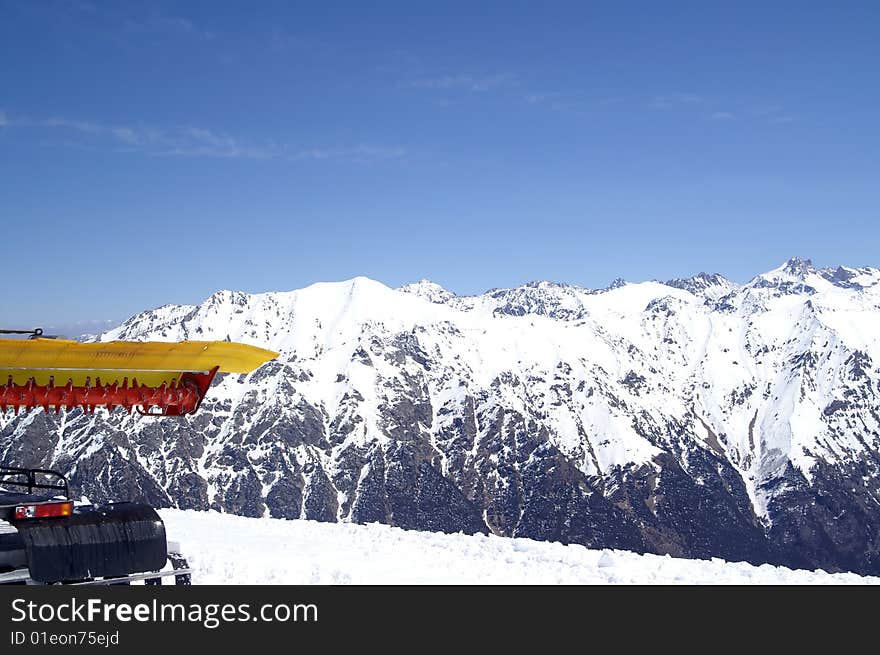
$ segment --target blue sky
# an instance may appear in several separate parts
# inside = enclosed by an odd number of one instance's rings
[[[33,1],[0,0],[0,210],[6,289],[0,324],[51,325],[91,319],[116,319],[165,302],[197,302],[219,288],[270,291],[365,274],[393,286],[428,277],[461,294],[546,278],[599,288],[618,275],[633,280],[682,276],[708,269],[742,281],[797,254],[820,264],[880,265],[880,131],[877,127],[880,3],[868,2],[293,3]]]

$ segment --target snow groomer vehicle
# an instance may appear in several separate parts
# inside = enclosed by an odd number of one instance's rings
[[[43,337],[40,329],[23,332],[31,338],[0,338],[0,412],[55,411],[78,409],[90,414],[98,408],[131,412],[153,417],[182,417],[197,411],[217,372],[249,373],[278,355],[272,351],[234,342],[107,342],[87,343]],[[163,520],[152,506],[134,502],[116,502],[96,505],[73,502],[67,478],[59,471],[24,466],[13,462],[0,462],[0,584],[125,584],[142,580],[145,584],[190,583],[192,573],[177,544],[167,541]]]

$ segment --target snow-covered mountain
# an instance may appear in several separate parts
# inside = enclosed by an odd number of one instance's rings
[[[159,421],[118,414],[42,413],[0,418],[1,460],[69,470],[74,487],[94,500],[127,496],[166,506],[325,521],[380,522],[413,529],[506,535],[678,556],[778,563],[793,567],[880,573],[880,270],[871,268],[818,269],[797,258],[742,285],[708,274],[665,282],[615,283],[600,291],[544,281],[463,298],[427,280],[395,290],[365,278],[274,293],[218,292],[197,306],[169,305],[134,316],[100,339],[231,339],[279,350],[281,356],[248,376],[227,375],[215,384],[197,416]]]

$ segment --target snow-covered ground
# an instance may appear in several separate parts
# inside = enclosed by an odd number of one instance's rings
[[[217,513],[161,509],[170,541],[178,541],[194,570],[194,584],[592,584],[839,584],[880,583],[880,579],[855,575],[793,570],[768,565],[677,559],[666,556],[640,555],[623,551],[591,550],[581,546],[490,536],[407,531],[379,524],[324,523],[303,520],[257,519]]]

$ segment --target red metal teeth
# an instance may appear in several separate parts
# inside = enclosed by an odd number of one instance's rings
[[[131,412],[136,409],[139,413],[147,415],[178,416],[192,413],[198,408],[218,369],[216,367],[207,373],[182,372],[179,381],[152,387],[138,383],[135,377],[130,381],[124,376],[122,383],[103,384],[99,377],[93,382],[87,377],[85,386],[75,386],[71,379],[63,386],[56,386],[54,377],[50,377],[48,385],[37,385],[32,377],[24,385],[15,384],[11,375],[5,385],[0,385],[0,411],[5,412],[12,408],[17,415],[21,409],[28,411],[40,407],[47,411],[53,406],[56,413],[62,408],[68,409],[79,407],[89,414],[97,407],[104,407],[110,410],[121,408]]]

